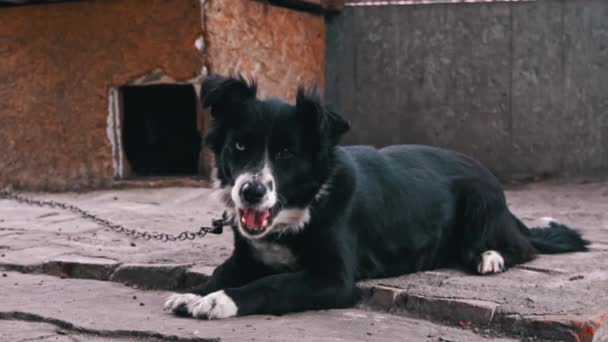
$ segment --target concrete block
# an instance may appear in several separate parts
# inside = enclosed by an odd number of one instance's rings
[[[113,272],[119,265],[119,263],[113,260],[104,258],[98,258],[78,256],[64,256],[45,262],[42,266],[42,272],[48,274],[60,277],[71,278],[105,280],[109,280]]]
[[[143,289],[162,289],[169,290],[179,288],[184,274],[189,265],[185,264],[123,264],[116,268],[110,278],[111,281],[120,282],[132,286],[136,286]]]

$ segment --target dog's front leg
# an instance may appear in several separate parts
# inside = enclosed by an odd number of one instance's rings
[[[311,274],[302,270],[301,272],[276,274],[259,279],[244,286],[226,289],[215,292],[191,302],[186,306],[187,314],[194,317],[200,318],[215,319],[256,314],[282,314],[292,312],[308,310],[347,307],[355,304],[359,297],[353,280],[335,279]]]
[[[239,262],[239,258],[232,256],[216,268],[207,282],[186,291],[197,295],[204,296],[210,293],[226,288],[240,286],[258,277],[263,276],[261,273],[259,276],[256,275],[257,268],[253,267],[242,262]]]
[[[262,265],[245,260],[238,256],[233,255],[222,264],[216,268],[208,281],[200,286],[195,287],[187,290],[188,293],[181,293],[172,295],[165,301],[165,308],[178,315],[190,315],[188,307],[194,303],[198,303],[203,298],[212,293],[218,293],[223,289],[241,286],[253,280],[264,276],[268,274],[266,269]]]

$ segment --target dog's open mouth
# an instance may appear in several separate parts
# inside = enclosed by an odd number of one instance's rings
[[[256,210],[252,208],[246,209],[238,209],[239,219],[243,228],[249,233],[253,235],[260,234],[262,233],[271,225],[275,215],[273,208],[268,209],[261,211]]]

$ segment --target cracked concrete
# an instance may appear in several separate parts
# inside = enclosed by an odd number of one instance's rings
[[[574,341],[600,341],[607,338],[608,291],[608,182],[583,182],[564,184],[555,182],[533,184],[512,189],[506,193],[513,211],[527,223],[534,226],[538,217],[550,216],[578,228],[592,241],[591,252],[545,256],[496,276],[476,277],[454,270],[439,270],[386,279],[368,280],[359,285],[367,290],[366,300],[351,312],[355,315],[372,315],[379,310],[392,322],[402,322],[406,330],[415,327],[407,322],[444,328],[445,324],[476,331],[504,334],[521,338]],[[27,303],[15,303],[12,309],[0,308],[2,318],[23,321],[58,320],[72,327],[69,333],[109,333],[113,341],[133,337],[119,334],[120,323],[113,327],[111,323],[121,318],[127,326],[134,318],[112,314],[120,307],[116,298],[106,298],[105,290],[117,296],[116,289],[137,293],[136,297],[150,299],[140,310],[159,313],[163,293],[144,289],[173,290],[187,288],[203,282],[217,265],[231,253],[231,231],[193,241],[167,243],[134,240],[59,209],[39,208],[0,200],[0,267],[8,277],[0,277],[1,293],[10,293],[11,300],[20,293],[24,280],[18,281],[21,285],[11,285],[10,278],[23,277],[41,282],[27,296]],[[30,194],[38,199],[52,199],[77,205],[113,222],[132,228],[174,234],[206,225],[222,212],[209,199],[209,190],[201,188],[165,188],[161,189],[133,189],[57,194]],[[340,320],[334,311],[285,316],[294,329],[301,321],[313,326],[312,332],[300,326],[299,335],[283,330],[285,335],[274,336],[278,340],[286,340],[317,331],[318,336],[332,336],[320,320]],[[73,283],[90,284],[89,298],[99,297],[94,301],[79,297],[77,307],[57,300],[73,295],[68,289]],[[104,329],[90,329],[82,317],[98,322],[86,308],[103,311],[107,318]],[[30,305],[41,291],[51,302],[45,302],[48,312]],[[220,337],[224,340],[239,337],[238,333],[220,329],[221,336],[205,334],[205,338]],[[388,340],[396,326],[367,340]],[[200,322],[208,331],[214,331],[216,322]],[[155,316],[162,327],[168,317]],[[200,338],[193,335],[180,334],[181,338]],[[261,336],[259,327],[251,336]],[[231,321],[240,322],[247,322],[249,317]],[[53,277],[22,273],[44,273]],[[45,338],[44,329],[38,337]]]
[[[53,324],[16,320],[0,320],[0,341],[28,342],[32,341],[47,342],[158,342],[162,340],[155,338],[117,337],[105,337],[88,334],[84,334],[60,328]]]

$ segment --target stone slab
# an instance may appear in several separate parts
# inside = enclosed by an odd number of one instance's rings
[[[27,265],[39,264],[66,254],[109,259],[122,263],[188,263],[215,266],[228,257],[232,248],[232,232],[226,228],[221,236],[211,234],[202,239],[173,242],[145,241],[133,239],[129,236],[101,227],[70,213],[58,209],[40,208],[0,199],[0,253],[5,256],[0,257],[0,263]],[[111,222],[142,231],[167,233],[176,235],[183,231],[197,231],[200,226],[208,226],[213,218],[219,217],[222,212],[211,199],[211,190],[202,188],[165,188],[148,190],[130,189],[81,193],[43,194],[29,194],[35,198],[43,200],[55,200],[76,205]],[[71,218],[60,225],[48,220],[59,215]],[[87,227],[81,230],[76,227]]]
[[[535,183],[507,190],[507,197],[513,212],[530,226],[540,225],[539,217],[552,217],[580,230],[592,243],[590,252],[555,255],[542,255],[532,262],[519,266],[499,275],[484,277],[473,276],[454,270],[441,270],[419,273],[395,278],[366,281],[360,285],[369,289],[368,298],[364,305],[392,312],[416,316],[457,325],[485,325],[501,331],[521,336],[531,336],[552,340],[577,340],[586,341],[608,339],[606,331],[606,316],[608,312],[608,185],[604,182],[582,181],[577,184],[566,184],[554,182]]]
[[[507,198],[514,213],[531,226],[540,224],[538,217],[550,216],[579,229],[592,241],[591,252],[540,257],[532,262],[493,277],[478,277],[451,270],[426,272],[395,278],[363,282],[361,286],[369,288],[370,298],[363,306],[398,314],[415,316],[456,325],[486,326],[520,336],[533,336],[550,338],[593,332],[590,336],[601,336],[604,323],[602,314],[608,310],[606,285],[608,281],[608,182],[581,180],[576,182],[544,182],[514,187],[507,191]],[[89,223],[75,216],[61,225],[48,227],[50,218],[55,217],[42,209],[21,205],[8,201],[0,201],[0,268],[28,273],[45,273],[72,278],[108,279],[109,270],[117,274],[112,278],[138,286],[165,289],[181,289],[201,284],[231,252],[232,237],[229,229],[219,236],[212,235],[195,241],[168,243],[132,240],[120,234],[99,228],[75,229],[72,225],[84,227]],[[129,189],[73,194],[35,194],[39,198],[59,200],[78,205],[114,222],[130,227],[177,233],[185,226],[204,224],[221,213],[210,200],[210,190],[198,188],[165,188],[161,189]],[[159,272],[172,264],[166,272]]]
[[[606,330],[608,311],[608,253],[604,250],[593,250],[589,253],[578,253],[550,256],[542,256],[528,264],[511,269],[505,273],[492,276],[479,277],[452,270],[442,270],[414,274],[395,278],[366,281],[362,285],[370,289],[371,295],[365,303],[375,308],[380,307],[393,313],[401,312],[418,317],[460,325],[493,326],[496,330],[520,336],[530,336],[552,340],[575,341],[594,341],[608,337]],[[381,296],[374,293],[381,289]]]
[[[130,286],[136,286],[145,289],[158,289],[173,290],[179,288],[186,270],[191,265],[183,264],[124,264],[117,267],[110,278],[111,281],[123,283]]]
[[[87,257],[76,255],[64,255],[43,263],[42,272],[44,273],[61,277],[66,277],[84,279],[109,280],[114,271],[119,265],[119,263],[111,259],[95,257]]]
[[[51,324],[46,323],[32,322],[16,320],[0,320],[0,341],[14,341],[23,342],[28,341],[51,342],[145,342],[158,342],[162,340],[151,338],[144,339],[135,337],[107,337],[83,334],[59,328]]]
[[[0,293],[12,295],[4,296],[0,312],[0,322],[5,324],[4,319],[49,323],[64,330],[110,337],[128,337],[168,339],[190,341],[300,341],[304,340],[319,341],[396,341],[405,338],[412,341],[509,341],[508,339],[486,338],[467,330],[443,326],[426,321],[354,309],[311,312],[281,316],[253,316],[214,321],[197,320],[176,317],[162,310],[162,304],[169,292],[138,290],[115,283],[90,280],[62,279],[44,275],[32,275],[10,272],[0,279]]]

